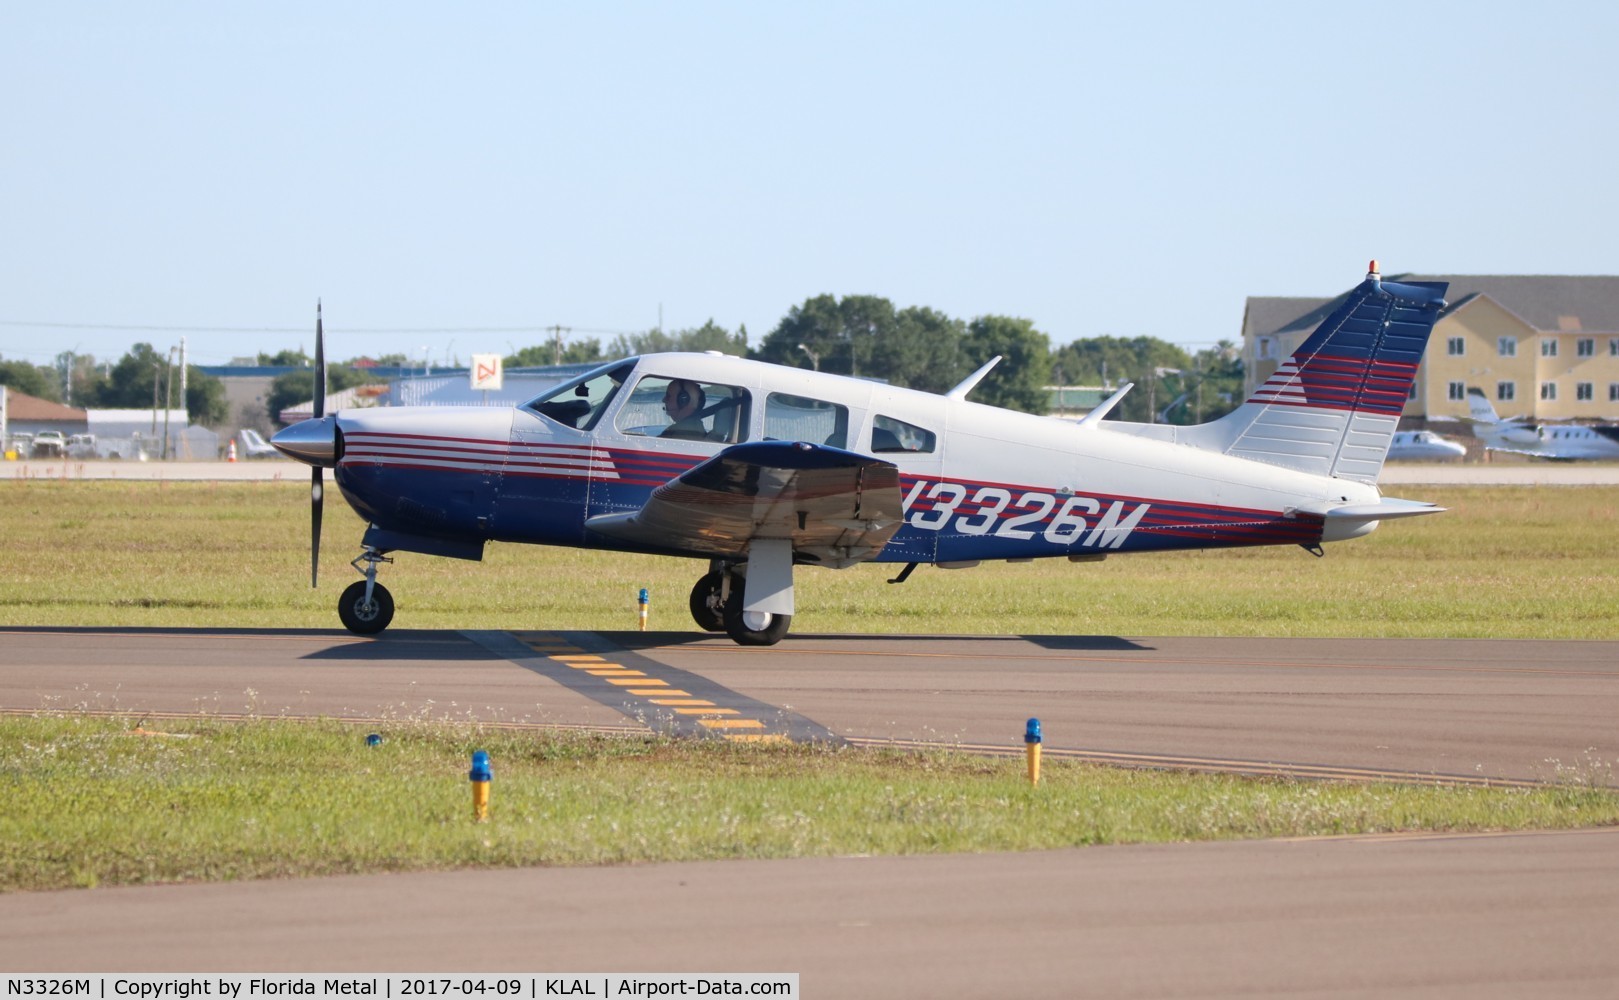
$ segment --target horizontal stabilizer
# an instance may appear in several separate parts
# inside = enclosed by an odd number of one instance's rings
[[[1367,503],[1311,504],[1295,508],[1295,512],[1321,517],[1330,522],[1357,522],[1362,523],[1408,517],[1440,512],[1446,509],[1427,502],[1406,500],[1394,498],[1384,498],[1376,502]]]

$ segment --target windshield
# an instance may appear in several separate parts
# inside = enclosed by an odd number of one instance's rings
[[[632,360],[613,362],[564,382],[522,405],[542,416],[565,426],[580,430],[591,430],[634,368],[635,362]]]

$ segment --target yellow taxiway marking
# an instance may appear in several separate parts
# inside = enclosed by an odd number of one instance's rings
[[[667,681],[648,676],[644,671],[631,669],[600,655],[586,653],[577,646],[558,639],[542,637],[525,643],[530,648],[554,661],[603,679],[615,686],[626,689],[626,693],[646,698],[650,704],[669,709],[680,715],[696,716],[699,724],[727,740],[755,742],[791,742],[786,735],[756,732],[767,727],[763,721],[745,718],[720,718],[724,716],[740,716],[740,710],[718,707],[713,701],[695,697],[689,692],[670,686]]]

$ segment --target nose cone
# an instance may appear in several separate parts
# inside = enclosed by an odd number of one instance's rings
[[[271,444],[283,454],[309,465],[330,468],[336,466],[339,456],[336,416],[327,416],[319,419],[306,420],[280,431],[272,437]]]

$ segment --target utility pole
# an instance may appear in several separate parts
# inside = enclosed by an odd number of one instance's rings
[[[187,356],[187,348],[186,339],[183,335],[180,340],[179,355],[181,378],[181,399],[182,407],[187,407],[188,390]]]
[[[562,364],[562,336],[565,331],[571,333],[571,328],[565,328],[558,325],[554,325],[550,328],[554,336],[554,365],[559,366]]]
[[[175,357],[176,349],[171,346],[168,356],[167,367],[164,374],[164,399],[163,442],[161,448],[161,458],[166,461],[169,457],[169,445],[170,411],[172,407],[172,373]]]

